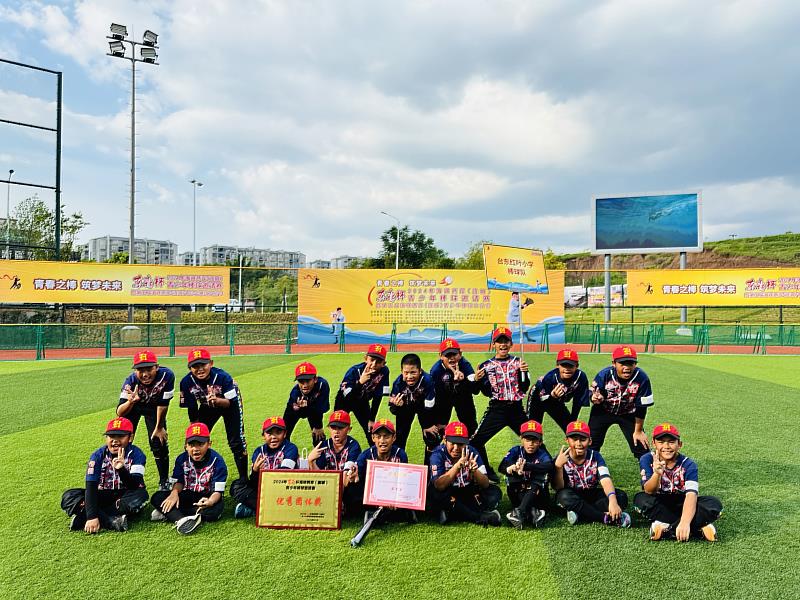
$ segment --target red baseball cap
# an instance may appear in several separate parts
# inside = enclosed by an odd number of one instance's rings
[[[631,360],[636,361],[638,360],[636,351],[633,347],[627,346],[620,346],[615,348],[612,354],[612,361],[623,360]]]
[[[330,426],[337,425],[342,427],[351,425],[351,419],[350,415],[347,411],[341,410],[335,410],[329,417],[328,425]]]
[[[448,424],[445,429],[445,439],[452,443],[456,443],[467,444],[469,441],[469,435],[467,426],[461,422],[455,421]]]
[[[152,351],[147,350],[145,351],[137,352],[133,358],[133,368],[145,368],[154,366],[158,364],[158,360],[156,356]]]
[[[124,417],[115,417],[109,421],[106,428],[105,435],[109,435],[113,433],[122,434],[133,434],[133,425],[131,421]]]
[[[286,430],[286,426],[285,422],[283,418],[278,416],[270,417],[266,418],[262,425],[262,433],[266,432],[272,429],[278,428],[279,429]]]
[[[186,431],[186,442],[199,441],[204,442],[209,441],[210,437],[209,429],[207,425],[200,422],[190,424]]]
[[[205,348],[195,348],[189,351],[187,359],[189,368],[190,367],[196,364],[206,364],[211,362],[211,356],[209,351]]]
[[[530,420],[522,424],[520,428],[520,437],[529,437],[542,440],[543,432],[542,424],[535,420]]]
[[[556,363],[560,365],[561,364],[567,364],[577,366],[579,362],[579,356],[577,351],[567,348],[566,348],[559,351],[557,357]]]
[[[511,330],[506,327],[499,327],[494,330],[492,337],[492,342],[496,342],[498,338],[502,337],[506,337],[510,340],[513,340],[513,335]]]
[[[387,353],[386,346],[382,344],[373,344],[368,347],[366,354],[375,358],[379,358],[385,361]]]
[[[393,434],[397,432],[394,424],[391,420],[383,418],[385,419],[380,419],[374,422],[371,432],[372,434],[377,433],[380,429],[385,429]]]
[[[295,372],[295,380],[301,380],[312,379],[317,376],[317,369],[312,363],[308,362],[302,362],[296,367]]]
[[[652,435],[653,439],[657,439],[661,437],[665,437],[669,436],[674,438],[680,440],[680,432],[675,426],[665,422],[656,426],[653,430]]]
[[[457,353],[461,351],[460,344],[455,339],[451,338],[446,338],[441,342],[439,350],[441,354],[446,355],[449,353]]]
[[[567,425],[566,436],[569,437],[576,435],[589,438],[591,436],[590,429],[587,423],[582,421],[573,421]]]

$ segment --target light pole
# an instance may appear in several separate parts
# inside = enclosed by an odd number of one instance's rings
[[[7,190],[6,225],[6,259],[9,260],[11,259],[10,252],[10,193],[11,179],[15,171],[13,169],[9,169],[9,175],[7,183]]]
[[[127,26],[112,23],[110,27],[111,35],[106,37],[110,39],[108,56],[128,60],[131,64],[131,133],[130,156],[130,189],[129,212],[129,264],[133,264],[135,227],[135,84],[136,62],[158,65],[156,61],[158,57],[156,52],[158,35],[148,29],[143,33],[143,42],[137,42],[128,38]],[[128,318],[129,322],[133,322],[133,305],[129,305]],[[125,56],[125,42],[131,46],[131,56]],[[136,58],[136,46],[141,46],[140,51],[141,58]]]
[[[396,217],[384,211],[379,211],[383,214],[395,220],[396,222],[396,254],[395,269],[399,271],[399,258],[400,236],[400,220]]]
[[[202,187],[203,183],[195,179],[190,180],[190,182],[193,186],[193,249],[192,266],[198,266],[199,260],[196,259],[196,192],[198,187]]]

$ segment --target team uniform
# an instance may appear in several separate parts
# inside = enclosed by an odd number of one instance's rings
[[[553,468],[553,459],[547,450],[541,446],[537,448],[535,452],[528,454],[521,444],[510,449],[499,465],[499,471],[507,474],[508,467],[517,463],[520,458],[524,459],[524,467],[522,475],[507,475],[507,493],[513,508],[519,508],[522,515],[526,515],[531,508],[544,509],[548,508],[549,500],[549,483]]]
[[[312,429],[323,429],[323,416],[330,408],[329,398],[330,390],[328,382],[323,377],[317,377],[317,382],[308,394],[304,395],[297,384],[290,392],[283,418],[286,425],[286,438],[290,439],[292,432],[299,420],[304,418],[308,420],[309,425]],[[318,439],[312,432],[312,443],[315,447],[319,442],[325,440],[324,435]],[[297,401],[304,401],[306,406],[299,406]]]
[[[123,382],[119,398],[118,407],[128,401],[128,394],[138,387],[137,392],[139,399],[124,416],[132,422],[135,434],[140,418],[144,418],[148,434],[149,443],[159,475],[159,480],[161,484],[165,483],[169,476],[169,446],[153,435],[157,422],[157,407],[168,407],[171,400],[174,396],[175,384],[175,376],[172,370],[163,366],[159,366],[153,383],[146,387],[138,378],[135,372],[130,374]],[[166,429],[166,415],[164,415],[162,425]]]
[[[610,478],[610,474],[605,462],[599,452],[588,448],[584,462],[578,465],[570,456],[562,469],[565,487],[557,492],[556,497],[557,503],[568,511],[576,513],[580,522],[604,522],[604,518],[609,508],[609,500],[599,482],[605,478]],[[628,498],[624,491],[615,488],[617,502],[623,511],[627,506]]]
[[[389,380],[390,374],[388,367],[384,364],[382,368],[363,385],[358,381],[366,367],[366,361],[351,367],[345,375],[341,383],[335,399],[334,410],[343,410],[353,413],[361,426],[368,440],[370,440],[369,422],[374,422],[377,416],[383,396],[388,395],[390,390]]]
[[[259,472],[250,471],[250,477],[246,480],[240,479],[234,482],[231,487],[231,496],[239,503],[243,504],[252,510],[256,509],[260,471],[269,471],[283,469],[296,469],[299,458],[299,452],[297,446],[286,439],[281,446],[275,449],[270,449],[266,443],[262,445],[253,452],[251,464],[263,455],[264,461]]]
[[[559,368],[555,368],[539,378],[528,396],[527,410],[526,411],[529,418],[541,423],[545,413],[549,414],[565,433],[568,424],[578,419],[581,408],[590,405],[590,394],[588,378],[584,372],[578,369],[571,379],[561,379]],[[557,398],[550,395],[552,391],[559,383],[568,388],[564,395]],[[571,411],[567,409],[566,404],[572,400]]]
[[[185,451],[177,457],[171,479],[172,483],[179,483],[183,485],[183,489],[179,493],[179,504],[163,515],[174,524],[183,518],[197,513],[196,503],[202,498],[209,497],[216,492],[224,495],[228,473],[227,467],[224,460],[220,454],[209,448],[203,460],[196,462],[190,458],[189,453]],[[200,514],[203,521],[215,521],[221,518],[224,507],[224,501],[220,501],[211,506],[202,510]],[[169,496],[170,492],[164,491],[154,493],[151,502],[154,508],[160,512],[163,501]]]
[[[473,395],[480,392],[480,383],[474,381],[474,370],[471,364],[462,356],[458,363],[458,370],[464,374],[464,379],[456,381],[451,370],[444,365],[442,360],[438,360],[431,368],[429,374],[434,383],[436,401],[441,407],[442,413],[446,415],[443,422],[448,423],[454,407],[458,421],[464,423],[469,431],[477,431],[477,415]]]
[[[698,467],[693,460],[681,454],[676,454],[674,466],[670,469],[665,468],[655,494],[649,494],[643,491],[636,494],[634,498],[634,506],[646,518],[652,522],[659,521],[668,525],[668,530],[674,538],[674,533],[680,521],[684,503],[688,493],[698,495],[695,513],[690,525],[691,534],[696,537],[702,537],[702,528],[718,519],[722,510],[722,504],[718,498],[711,496],[699,496]],[[653,454],[649,452],[640,458],[642,485],[653,476]]]
[[[459,472],[449,487],[443,490],[436,490],[434,482],[449,471],[458,460],[451,457],[444,443],[438,446],[433,452],[430,459],[430,475],[427,493],[427,508],[435,513],[444,511],[448,519],[459,520],[474,523],[480,522],[482,513],[496,509],[502,497],[502,493],[499,487],[492,485],[482,488],[473,481],[470,475],[469,467],[465,465]],[[476,455],[476,462],[480,471],[486,476],[487,468],[476,448],[465,445],[463,451]]]
[[[436,399],[434,385],[430,375],[422,371],[420,379],[413,386],[409,386],[404,380],[402,375],[397,377],[392,386],[391,396],[401,398],[404,403],[400,406],[390,403],[389,410],[395,416],[397,435],[396,446],[405,449],[415,415],[422,430],[426,429],[438,424],[443,428],[447,419]],[[429,453],[441,442],[440,434],[433,435],[423,434],[423,440],[426,447],[425,464],[428,464]]]
[[[653,405],[653,394],[649,377],[643,370],[636,368],[628,382],[618,379],[614,365],[599,371],[592,384],[592,388],[599,390],[603,397],[602,403],[592,405],[588,422],[592,440],[591,448],[598,451],[602,448],[608,429],[613,425],[619,425],[632,452],[637,459],[648,452],[646,447],[634,443],[633,436],[636,418],[645,418],[647,408]]]
[[[118,529],[114,525],[113,520],[122,515],[135,516],[146,505],[148,498],[144,480],[146,458],[143,451],[130,443],[124,450],[125,467],[119,470],[114,469],[112,462],[116,456],[110,452],[107,446],[100,447],[91,455],[87,465],[85,480],[86,489],[76,488],[65,491],[61,501],[61,508],[70,516],[75,516],[72,529],[82,529],[87,520],[99,518],[102,527],[108,529]]]
[[[228,444],[232,452],[240,478],[247,478],[249,470],[247,462],[247,447],[244,432],[242,397],[238,386],[228,373],[216,367],[211,367],[208,377],[199,381],[191,372],[180,381],[180,407],[187,409],[190,422],[200,422],[206,424],[210,431],[221,417],[224,422]],[[207,396],[211,391],[218,397],[223,397],[231,402],[226,409],[208,405]]]
[[[332,438],[327,440],[322,454],[315,461],[316,467],[320,470],[345,471],[357,465],[357,461],[362,452],[360,445],[353,437],[347,436],[345,445],[338,453],[334,450]],[[343,516],[350,516],[356,514],[362,508],[363,487],[359,488],[358,484],[350,484],[343,489]]]

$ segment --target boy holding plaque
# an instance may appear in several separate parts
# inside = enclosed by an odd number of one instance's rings
[[[343,470],[343,516],[348,517],[357,513],[362,503],[359,494],[357,461],[362,452],[359,443],[349,435],[351,428],[351,419],[348,412],[339,410],[332,413],[329,418],[329,438],[319,443],[308,455],[308,468],[312,470]],[[363,487],[360,491],[363,496]]]

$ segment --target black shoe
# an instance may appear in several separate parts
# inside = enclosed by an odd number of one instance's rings
[[[70,522],[70,531],[80,531],[84,529],[87,519],[85,511],[80,511],[79,513],[72,515]]]
[[[438,523],[441,525],[445,525],[448,521],[448,515],[446,511],[442,509],[439,513],[438,519]]]
[[[408,510],[408,513],[406,519],[409,524],[417,524],[418,522],[418,518],[415,510]]]
[[[509,522],[515,529],[520,530],[524,529],[524,514],[523,516],[518,508],[514,508],[511,512],[507,513],[506,517]]]
[[[500,513],[496,509],[491,511],[486,511],[482,512],[477,522],[477,524],[483,525],[484,527],[493,526],[500,526],[502,522]]]
[[[127,516],[126,514],[122,514],[109,519],[108,519],[107,523],[104,523],[107,529],[123,532],[128,531],[129,526]]]

